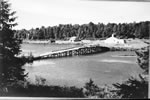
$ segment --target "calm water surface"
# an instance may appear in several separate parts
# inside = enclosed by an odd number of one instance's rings
[[[121,82],[131,76],[136,76],[143,70],[141,70],[136,62],[136,54],[133,52],[126,51],[120,52],[116,51],[118,52],[109,52],[92,55],[86,56],[78,56],[63,58],[54,59],[50,59],[38,61],[33,62],[33,64],[26,64],[24,67],[27,73],[28,72],[29,72],[28,76],[28,80],[33,83],[35,83],[35,77],[41,77],[46,79],[46,84],[51,85],[59,85],[63,86],[64,85],[69,86],[73,86],[73,85],[81,87],[91,78],[92,78],[97,85],[112,84],[112,83]],[[30,44],[23,44],[22,46],[23,52],[24,50],[26,54],[29,51],[34,51],[33,54],[38,55],[38,54],[47,52],[50,50],[55,50],[73,47],[76,45],[50,45]],[[125,55],[132,55],[130,56],[123,56]]]

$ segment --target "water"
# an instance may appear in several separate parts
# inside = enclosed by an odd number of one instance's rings
[[[112,84],[112,83],[121,82],[131,76],[136,76],[140,73],[142,72],[142,71],[136,62],[136,54],[132,51],[133,52],[126,51],[120,52],[116,51],[118,52],[109,52],[97,54],[86,56],[78,56],[63,58],[54,59],[50,59],[38,61],[33,62],[33,64],[27,64],[23,67],[25,68],[26,72],[29,72],[28,76],[28,80],[33,83],[35,83],[36,77],[46,78],[46,84],[51,85],[59,85],[64,86],[62,85],[70,86],[74,86],[83,87],[86,81],[87,83],[91,77],[97,85]],[[59,48],[67,48],[75,46],[76,45],[46,45],[46,46],[38,44],[26,44],[21,46],[23,47],[21,48],[28,50],[34,50],[34,54],[42,53],[46,52],[51,49],[55,50]]]

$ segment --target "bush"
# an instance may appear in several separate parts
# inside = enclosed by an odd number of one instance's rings
[[[100,90],[100,89],[95,83],[94,85],[94,81],[91,79],[90,78],[89,82],[85,83],[84,89],[85,89],[84,93],[86,97],[88,97],[97,96]]]
[[[128,80],[121,84],[117,83],[112,85],[118,89],[114,92],[116,92],[118,96],[121,96],[121,98],[135,98],[133,99],[138,98],[138,99],[141,98],[145,99],[148,98],[148,81],[144,81],[146,80],[140,75],[139,74],[139,79],[137,79],[133,77],[129,78]]]

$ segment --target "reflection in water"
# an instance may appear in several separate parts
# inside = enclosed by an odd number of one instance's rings
[[[132,55],[112,55],[112,57],[136,57],[138,56]]]
[[[37,61],[32,63],[34,64],[32,65],[37,66],[43,66],[50,65],[54,65],[55,63],[51,61]]]
[[[135,62],[131,61],[123,60],[111,59],[103,59],[101,60],[100,61],[100,62],[113,63],[122,63],[133,64],[137,64]]]

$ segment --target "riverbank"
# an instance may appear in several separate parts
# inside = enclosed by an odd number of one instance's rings
[[[23,43],[32,44],[47,44],[52,43],[48,40],[23,40]]]
[[[84,40],[73,42],[72,42],[65,40],[57,40],[54,42],[49,41],[51,40],[23,40],[23,43],[30,44],[88,44],[96,41],[88,40]]]
[[[150,43],[148,39],[125,39],[126,43],[122,44],[108,44],[103,41],[105,40],[83,40],[75,42],[66,41],[60,40],[56,40],[55,42],[51,43],[51,41],[49,40],[23,40],[23,43],[31,44],[67,44],[65,45],[69,44],[86,45],[88,44],[89,45],[96,45],[105,46],[110,48],[114,48],[112,47],[117,48],[132,49],[138,49],[143,48],[149,46]]]
[[[148,40],[134,39],[125,39],[126,43],[122,44],[107,44],[102,41],[103,42],[99,43],[99,45],[104,46],[110,48],[111,51],[119,51],[117,50],[122,51],[132,51],[144,48],[149,46],[149,44],[143,41],[147,41]]]

